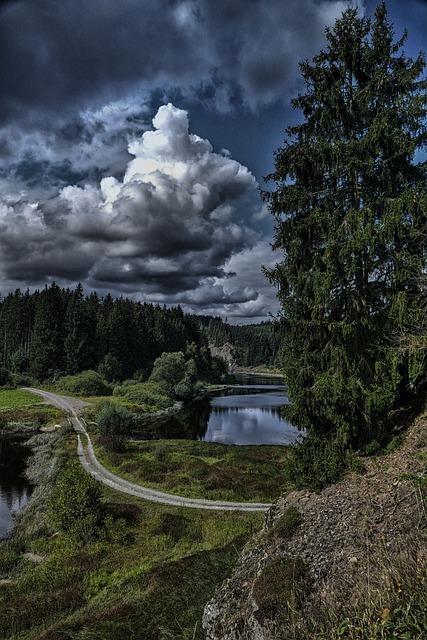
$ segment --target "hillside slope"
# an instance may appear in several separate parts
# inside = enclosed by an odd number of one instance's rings
[[[418,635],[419,621],[414,618],[414,635],[379,635],[409,613],[416,596],[427,592],[426,496],[427,440],[427,412],[413,421],[400,448],[387,455],[362,459],[367,471],[362,475],[351,474],[341,482],[325,489],[319,494],[303,491],[291,491],[277,501],[266,515],[264,527],[257,540],[247,545],[232,576],[218,590],[212,601],[205,606],[204,623],[208,640],[267,640],[336,638],[340,627],[340,638],[427,638],[427,612],[426,595],[420,597],[425,616]],[[302,524],[295,523],[296,508],[302,519]]]

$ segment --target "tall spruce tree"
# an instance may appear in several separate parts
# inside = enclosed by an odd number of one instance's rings
[[[426,144],[426,83],[423,78],[424,60],[422,53],[415,61],[402,53],[407,34],[396,41],[384,1],[378,6],[372,20],[360,17],[356,9],[347,9],[327,35],[327,47],[310,62],[304,61],[300,67],[307,91],[292,101],[293,107],[302,111],[304,122],[288,128],[284,146],[275,152],[275,171],[265,179],[276,181],[275,191],[262,193],[276,221],[274,248],[282,252],[283,258],[266,276],[276,285],[281,306],[280,320],[283,339],[283,368],[293,404],[290,410],[291,421],[315,435],[337,437],[353,448],[376,437],[377,418],[384,414],[399,395],[414,387],[426,371],[412,365],[410,358],[396,347],[397,336],[416,320],[420,307],[417,278],[425,267],[426,245],[421,239],[425,221],[426,164],[415,163],[416,152]]]
[[[83,285],[79,283],[69,297],[65,315],[64,328],[64,343],[66,371],[70,374],[75,374],[84,370],[92,369],[94,364],[95,322],[94,315],[90,313],[90,306],[84,298]]]
[[[48,288],[47,284],[44,290],[36,293],[35,312],[32,341],[30,351],[30,374],[42,381],[64,371],[64,361],[63,330],[65,313],[64,302],[64,293],[54,281]]]

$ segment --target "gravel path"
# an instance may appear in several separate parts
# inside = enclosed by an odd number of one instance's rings
[[[112,473],[97,461],[90,437],[84,425],[84,420],[76,414],[86,405],[83,401],[76,399],[33,388],[25,387],[24,390],[41,395],[50,403],[64,410],[70,415],[69,419],[77,433],[78,443],[78,455],[81,463],[88,473],[104,484],[118,491],[150,501],[174,506],[194,508],[209,510],[228,511],[263,512],[270,508],[272,504],[260,503],[230,502],[188,498],[171,494],[148,488],[132,483]]]

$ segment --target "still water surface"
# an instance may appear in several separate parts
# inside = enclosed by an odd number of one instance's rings
[[[23,508],[30,496],[32,491],[32,487],[23,475],[26,465],[27,459],[31,451],[20,442],[15,440],[4,439],[0,439],[0,540],[6,536],[13,524],[13,513],[18,511]]]
[[[201,439],[205,441],[219,442],[224,444],[251,445],[271,444],[278,445],[287,445],[295,441],[301,433],[281,416],[281,408],[289,403],[285,388],[282,383],[281,379],[254,377],[240,377],[234,388],[233,395],[220,396],[211,399],[210,404],[211,410],[207,425],[206,432]]]
[[[238,376],[237,383],[229,392],[197,402],[182,412],[178,419],[169,420],[162,426],[158,436],[166,438],[185,438],[234,445],[287,445],[297,440],[301,433],[281,416],[281,410],[289,401],[281,378],[254,376]]]

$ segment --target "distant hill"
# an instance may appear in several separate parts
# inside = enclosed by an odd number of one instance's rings
[[[205,331],[210,343],[213,347],[222,349],[223,353],[215,348],[214,354],[223,356],[232,365],[242,367],[270,366],[274,367],[279,366],[279,362],[281,339],[274,322],[266,322],[250,325],[231,325],[217,317],[207,316],[196,316]]]

